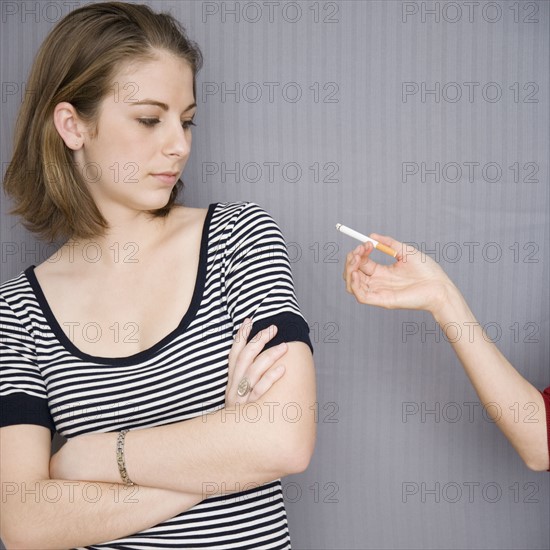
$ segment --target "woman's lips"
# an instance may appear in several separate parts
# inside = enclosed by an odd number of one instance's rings
[[[157,174],[153,174],[153,176],[162,182],[168,185],[174,185],[177,181],[179,177],[179,173],[159,173]]]

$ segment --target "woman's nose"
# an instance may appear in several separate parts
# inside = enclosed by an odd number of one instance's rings
[[[191,146],[191,134],[190,130],[186,131],[182,126],[181,123],[179,123],[173,127],[167,140],[165,149],[168,154],[184,157],[189,154]]]

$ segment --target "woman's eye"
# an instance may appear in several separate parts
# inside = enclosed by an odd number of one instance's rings
[[[155,118],[141,118],[137,121],[141,124],[148,127],[151,127],[160,122],[159,119]]]
[[[141,124],[147,127],[152,127],[160,122],[161,121],[157,118],[139,118],[138,121]],[[197,125],[191,120],[187,120],[189,121],[182,121],[181,124],[184,130]]]

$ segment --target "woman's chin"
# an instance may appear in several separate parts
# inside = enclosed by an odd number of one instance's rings
[[[99,197],[95,198],[95,202],[99,206],[99,210],[108,218],[113,214],[121,209],[124,210],[131,210],[135,212],[150,212],[164,208],[169,203],[171,195],[172,188],[158,189],[145,192],[137,192],[131,195],[118,193],[110,195],[109,197]]]
[[[165,207],[168,203],[171,195],[171,191],[167,189],[167,192],[161,192],[153,193],[149,196],[144,198],[140,202],[139,206],[141,210],[151,211],[161,209]]]

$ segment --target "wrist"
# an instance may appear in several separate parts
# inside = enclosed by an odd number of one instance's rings
[[[437,297],[431,305],[428,311],[432,314],[437,323],[444,326],[446,323],[455,321],[459,311],[464,308],[465,304],[464,298],[458,288],[449,280],[442,283]]]
[[[118,432],[107,432],[109,433],[97,434],[99,437],[95,443],[92,454],[94,455],[92,467],[93,469],[94,481],[116,483],[121,483],[117,462],[116,451]]]
[[[125,450],[125,442],[126,434],[130,431],[127,429],[121,431],[117,433],[116,452],[116,457],[117,465],[121,481],[124,485],[129,486],[133,486],[134,484],[129,475],[126,467]]]

